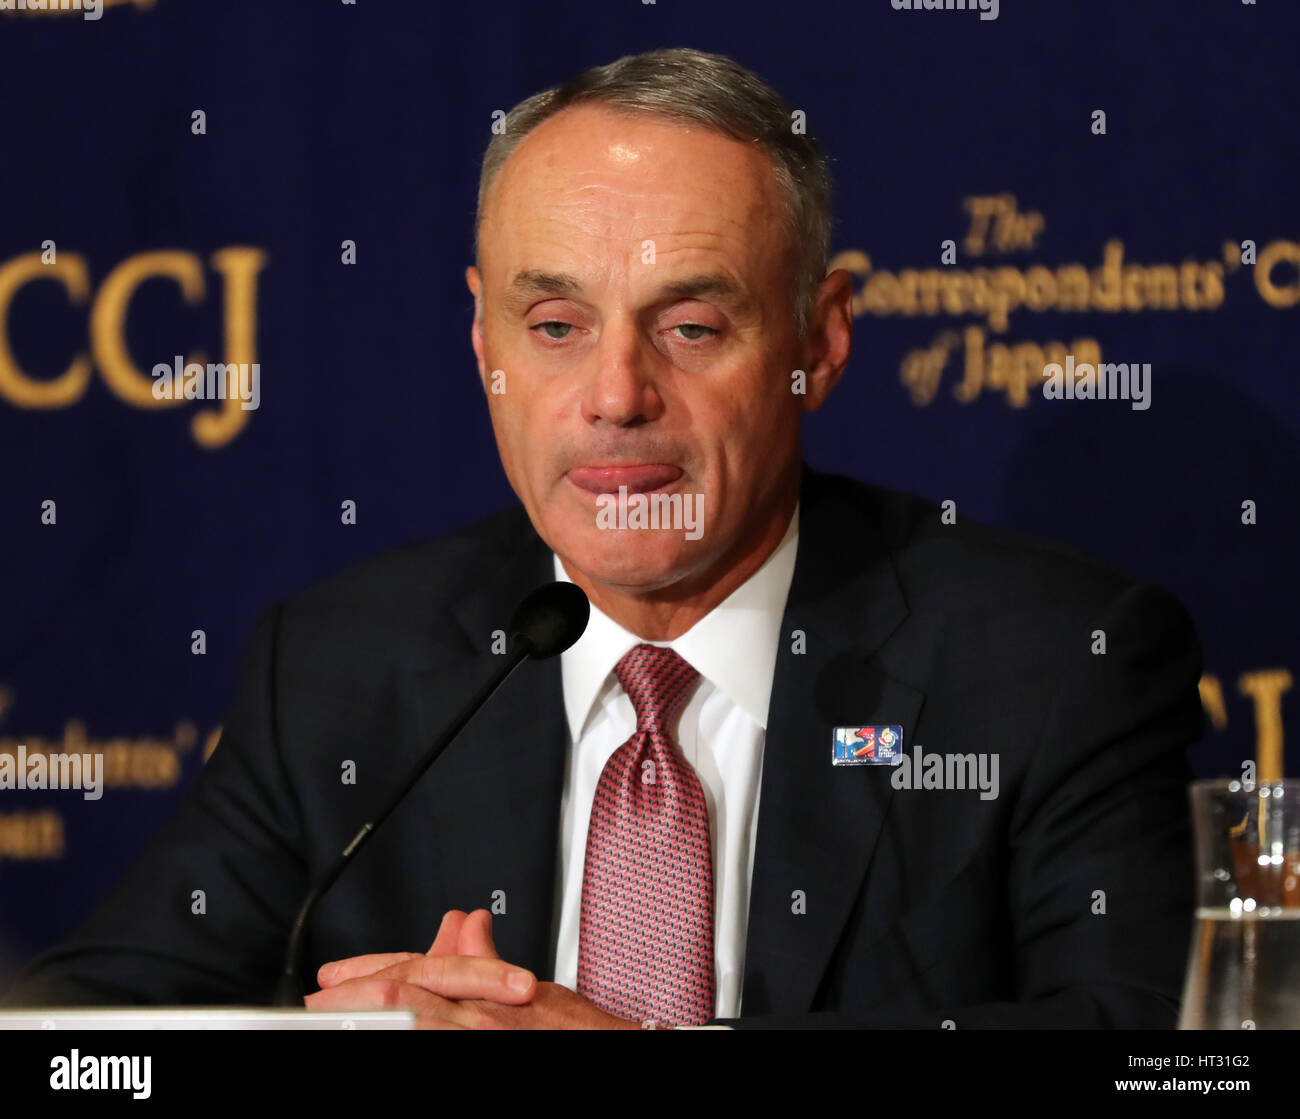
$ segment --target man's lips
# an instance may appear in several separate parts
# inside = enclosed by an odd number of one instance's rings
[[[622,486],[630,493],[651,492],[670,485],[683,475],[681,468],[667,464],[642,464],[638,465],[593,466],[572,468],[567,473],[568,480],[580,488],[592,494],[617,493]]]

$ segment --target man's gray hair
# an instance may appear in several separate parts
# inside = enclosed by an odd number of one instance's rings
[[[597,103],[618,111],[645,112],[666,120],[703,126],[741,141],[759,143],[771,161],[776,180],[787,201],[786,225],[798,263],[793,282],[793,299],[800,336],[805,332],[817,289],[827,273],[831,232],[831,185],[828,165],[812,135],[794,131],[794,110],[780,95],[753,73],[727,57],[682,47],[626,56],[525,99],[508,112],[504,130],[493,135],[482,161],[475,226],[475,251],[477,260],[479,232],[490,187],[511,153],[530,131],[561,110],[582,103]]]

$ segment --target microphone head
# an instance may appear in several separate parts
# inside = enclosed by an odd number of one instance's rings
[[[571,647],[581,636],[589,621],[590,607],[586,594],[574,583],[558,581],[541,586],[526,596],[517,607],[510,621],[510,633],[513,639],[527,643],[530,658],[541,659],[556,655]]]

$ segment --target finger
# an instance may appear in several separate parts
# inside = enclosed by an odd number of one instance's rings
[[[414,984],[404,983],[398,980],[364,977],[313,993],[304,1000],[308,1011],[348,1011],[411,1010],[422,1016],[449,1017],[454,1015],[456,1004]]]
[[[437,935],[427,954],[432,955],[454,955],[459,954],[457,948],[459,935],[467,915],[461,910],[450,910],[444,915]]]
[[[442,998],[417,985],[398,980],[364,977],[311,994],[304,1000],[307,1010],[314,1012],[347,1012],[397,1010],[407,1010],[416,1014],[417,1028],[478,1028],[487,1021],[487,1016],[477,1004]]]
[[[492,915],[487,909],[478,909],[468,915],[461,927],[457,955],[499,958],[492,936]]]
[[[322,965],[317,974],[317,982],[321,987],[334,986],[352,979],[363,977],[415,958],[419,954],[408,952],[374,954],[352,957]]]
[[[371,978],[417,984],[432,993],[447,999],[479,999],[513,1005],[528,1003],[536,991],[536,977],[528,970],[514,966],[498,958],[423,955],[375,973]]]

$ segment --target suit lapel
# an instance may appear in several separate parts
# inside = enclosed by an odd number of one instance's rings
[[[892,798],[889,766],[831,766],[833,731],[836,726],[902,724],[907,744],[924,701],[921,692],[889,676],[872,657],[908,615],[906,605],[885,541],[861,489],[846,489],[805,469],[797,560],[784,618],[766,731],[755,858],[752,878],[742,1006],[745,1014],[796,1013],[809,1010],[861,887]],[[805,652],[792,652],[795,630],[804,633]]]
[[[559,819],[566,745],[560,659],[522,663],[435,763],[422,799],[435,831],[442,882],[450,908],[493,910],[493,939],[502,958],[535,971],[542,979],[551,977],[550,945]],[[551,553],[519,511],[521,526],[506,543],[491,550],[504,558],[497,569],[475,570],[471,588],[458,599],[452,609],[468,643],[463,653],[417,675],[413,685],[422,710],[424,743],[429,743],[499,662],[491,650],[494,631],[504,630],[519,599],[539,585],[552,580]],[[521,547],[520,536],[526,528],[528,541]]]

